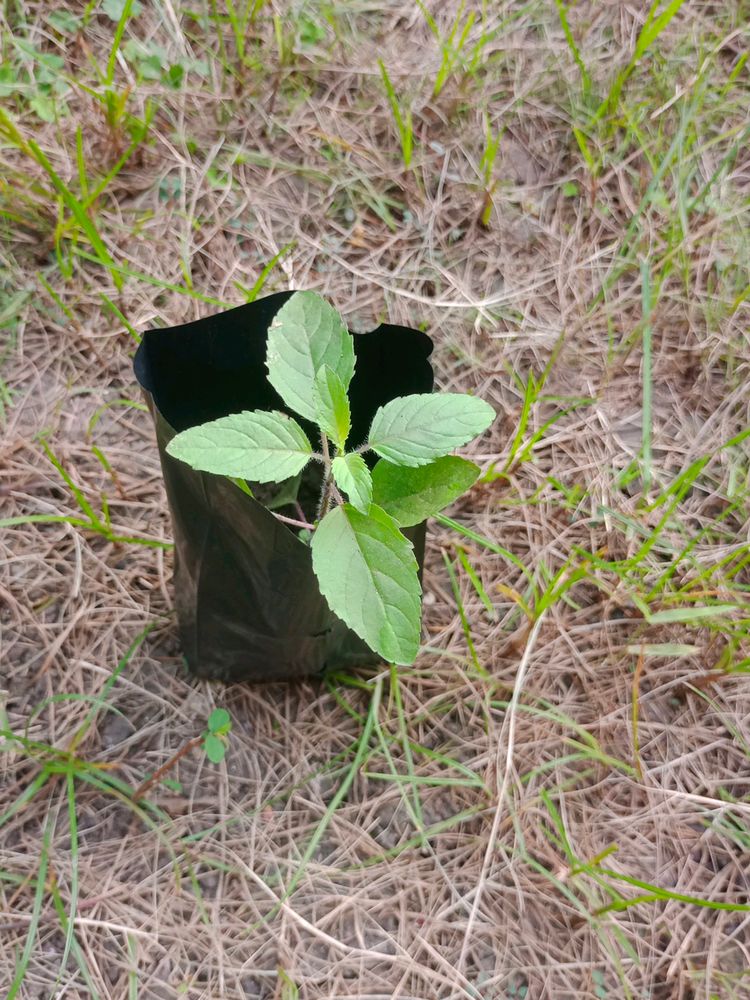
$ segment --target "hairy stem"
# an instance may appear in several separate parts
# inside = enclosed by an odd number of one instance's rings
[[[277,519],[283,523],[294,527],[306,529],[312,531],[314,530],[314,525],[304,520],[299,520],[282,515],[275,512],[272,512]]]
[[[332,477],[329,444],[325,434],[321,431],[321,447],[324,459],[325,469],[324,481],[316,517],[319,522],[326,514],[330,508],[332,497],[332,488],[335,488]]]
[[[199,746],[205,737],[205,733],[189,740],[177,751],[145,781],[137,788],[133,794],[133,800],[136,801],[143,797],[150,789],[160,781],[162,777],[176,765],[178,761],[188,754],[191,750]]]

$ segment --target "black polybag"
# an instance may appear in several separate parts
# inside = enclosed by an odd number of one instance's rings
[[[134,358],[135,373],[152,413],[173,528],[175,601],[182,649],[191,672],[200,677],[228,681],[283,680],[333,669],[377,662],[378,657],[330,611],[319,590],[308,545],[268,509],[225,477],[195,471],[165,452],[173,434],[212,419],[245,410],[282,410],[300,422],[313,441],[317,438],[313,426],[288,409],[268,381],[265,364],[267,329],[275,313],[292,293],[279,293],[195,322],[146,332]],[[356,370],[349,390],[352,412],[351,447],[364,442],[376,408],[399,395],[432,392],[431,341],[424,333],[400,326],[382,325],[372,332],[354,335]],[[413,544],[421,572],[424,557],[425,523],[405,530]]]

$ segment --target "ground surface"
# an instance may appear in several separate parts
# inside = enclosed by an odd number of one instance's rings
[[[737,998],[750,996],[750,718],[748,626],[748,230],[748,4],[674,1],[649,18],[645,2],[509,2],[427,5],[403,3],[135,2],[118,24],[122,0],[54,5],[11,0],[3,5],[0,130],[2,518],[0,593],[2,728],[0,807],[0,994],[25,998],[499,998]],[[290,286],[322,289],[359,328],[386,318],[431,332],[440,386],[474,391],[494,403],[500,417],[472,454],[490,475],[450,512],[458,526],[431,523],[425,579],[424,650],[413,669],[272,687],[218,686],[190,680],[179,662],[171,600],[170,530],[150,419],[139,402],[130,362],[138,333]],[[194,749],[138,803],[131,791],[201,730],[213,706],[227,707],[235,725],[225,763],[213,766]],[[398,111],[391,105],[377,59],[383,59]]]

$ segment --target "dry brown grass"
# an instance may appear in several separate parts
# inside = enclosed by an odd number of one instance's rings
[[[215,704],[229,708],[235,725],[226,764],[217,769],[192,754],[176,770],[182,788],[151,794],[161,813],[149,822],[127,799],[76,781],[79,851],[70,843],[64,778],[51,781],[0,829],[0,991],[10,988],[30,928],[45,823],[51,832],[48,880],[19,997],[396,999],[629,998],[689,1000],[750,997],[749,915],[673,899],[635,901],[648,893],[591,867],[613,845],[600,867],[689,897],[738,906],[750,904],[750,700],[744,678],[725,669],[750,655],[738,610],[717,628],[648,624],[641,613],[694,603],[746,601],[748,525],[746,442],[718,450],[748,425],[747,198],[747,70],[729,80],[748,35],[747,5],[689,1],[626,86],[615,125],[589,128],[604,165],[592,180],[570,129],[584,120],[578,74],[552,2],[487,4],[482,66],[430,98],[439,53],[417,7],[398,1],[330,6],[333,27],[312,47],[299,41],[301,7],[269,6],[250,33],[260,65],[237,79],[222,72],[215,28],[204,31],[188,14],[210,4],[145,3],[125,34],[163,45],[170,62],[192,54],[210,65],[178,89],[135,79],[130,63],[116,68],[134,114],[155,102],[150,136],[91,210],[111,255],[124,268],[228,302],[240,302],[266,262],[293,242],[264,288],[320,288],[361,328],[378,319],[428,327],[442,387],[476,391],[497,406],[499,418],[472,457],[503,468],[520,418],[522,393],[512,375],[540,374],[562,335],[562,347],[530,422],[530,434],[570,399],[589,400],[549,428],[526,460],[456,505],[454,518],[514,554],[544,592],[548,574],[585,572],[530,625],[513,595],[528,588],[518,565],[437,523],[430,528],[425,585],[425,653],[398,681],[413,764],[402,743],[394,691],[383,677],[378,739],[289,899],[282,896],[350,763],[372,695],[341,680],[256,688],[192,682],[180,664],[171,611],[169,551],[113,542],[63,523],[7,527],[0,543],[0,680],[10,729],[65,749],[91,703],[51,700],[32,718],[33,706],[62,693],[96,695],[136,636],[154,626],[122,673],[79,753],[133,788],[197,731]],[[149,415],[133,406],[104,406],[135,398],[131,339],[99,295],[103,290],[135,329],[180,323],[212,310],[197,298],[128,278],[119,294],[105,269],[76,255],[70,228],[61,241],[73,273],[65,279],[53,254],[57,205],[42,171],[7,141],[2,145],[2,302],[21,289],[0,371],[7,389],[0,475],[3,516],[45,513],[80,516],[74,498],[40,448],[42,433],[94,507],[106,495],[117,534],[168,540],[170,531]],[[89,175],[106,174],[128,140],[106,127],[93,99],[74,85],[60,125],[40,123],[18,97],[6,104],[25,139],[35,138],[61,176],[76,188],[75,127],[80,123]],[[638,478],[623,479],[642,441],[642,302],[638,261],[646,254],[659,289],[653,319],[653,500],[699,457],[710,461],[661,526],[665,505],[649,509]],[[595,85],[603,91],[630,54],[646,5],[579,2],[569,17]],[[114,26],[103,14],[66,41],[46,26],[47,4],[7,3],[5,49],[18,37],[64,57],[67,76],[96,85],[89,57],[105,65]],[[379,57],[413,108],[417,147],[412,172],[404,172],[377,65]],[[0,813],[13,806],[40,771],[34,755],[6,742],[1,757]],[[472,659],[442,554],[452,557],[463,544],[495,607],[492,619],[457,562],[458,586],[477,660]],[[485,116],[502,129],[490,229],[480,227]],[[91,985],[72,957],[61,971],[64,939],[52,889],[69,909],[75,868],[80,882],[74,926]],[[692,653],[638,658],[644,644],[691,643]],[[275,48],[272,11],[295,42],[283,66]],[[649,593],[689,540],[696,540],[665,590]],[[658,525],[658,542],[626,571],[622,564]],[[451,1],[435,13],[445,31],[459,8]],[[637,264],[607,281],[629,248]],[[665,156],[682,126],[684,143],[666,167]],[[395,770],[419,782],[393,782],[386,746]],[[688,204],[719,169],[705,199]],[[112,474],[91,453],[94,444],[106,454]],[[637,211],[659,171],[655,197]],[[612,909],[614,889],[633,905]],[[388,198],[390,218],[372,208]]]

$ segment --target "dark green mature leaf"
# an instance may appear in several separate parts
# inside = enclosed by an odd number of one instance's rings
[[[259,482],[279,482],[297,474],[307,463],[313,450],[302,428],[291,418],[280,412],[246,411],[215,420],[179,433],[166,445],[168,454],[187,463],[194,469]]]
[[[331,438],[339,450],[344,449],[351,425],[350,407],[346,389],[336,372],[326,364],[316,374],[314,389],[314,403],[317,423],[326,435]]]
[[[346,493],[353,505],[361,512],[367,514],[372,500],[372,480],[370,472],[362,456],[356,453],[350,453],[343,456],[337,456],[332,463],[332,472],[337,486]]]
[[[489,427],[495,417],[495,412],[491,406],[481,399],[463,394],[413,394],[393,400],[378,409],[373,420],[369,436],[369,446],[383,458],[395,464],[413,467],[424,465],[466,443]]]
[[[429,464],[416,468],[398,466],[381,459],[375,466],[372,473],[373,501],[388,513],[403,527],[418,524],[427,517],[437,513],[460,496],[474,484],[480,472],[479,467],[470,461],[454,456],[445,456]]]
[[[409,665],[415,660],[419,648],[421,596],[417,562],[411,545],[399,530],[395,520],[373,504],[367,516],[348,503],[331,510],[323,519],[312,539],[313,567],[323,594],[333,612],[340,618],[376,652],[390,663]]]
[[[270,382],[288,406],[307,419],[316,420],[315,393],[315,377],[324,365],[330,367],[338,376],[345,389],[349,386],[354,370],[354,355],[353,340],[337,311],[318,294],[310,291],[302,291],[294,294],[281,308],[274,318],[269,329],[266,361]]]

